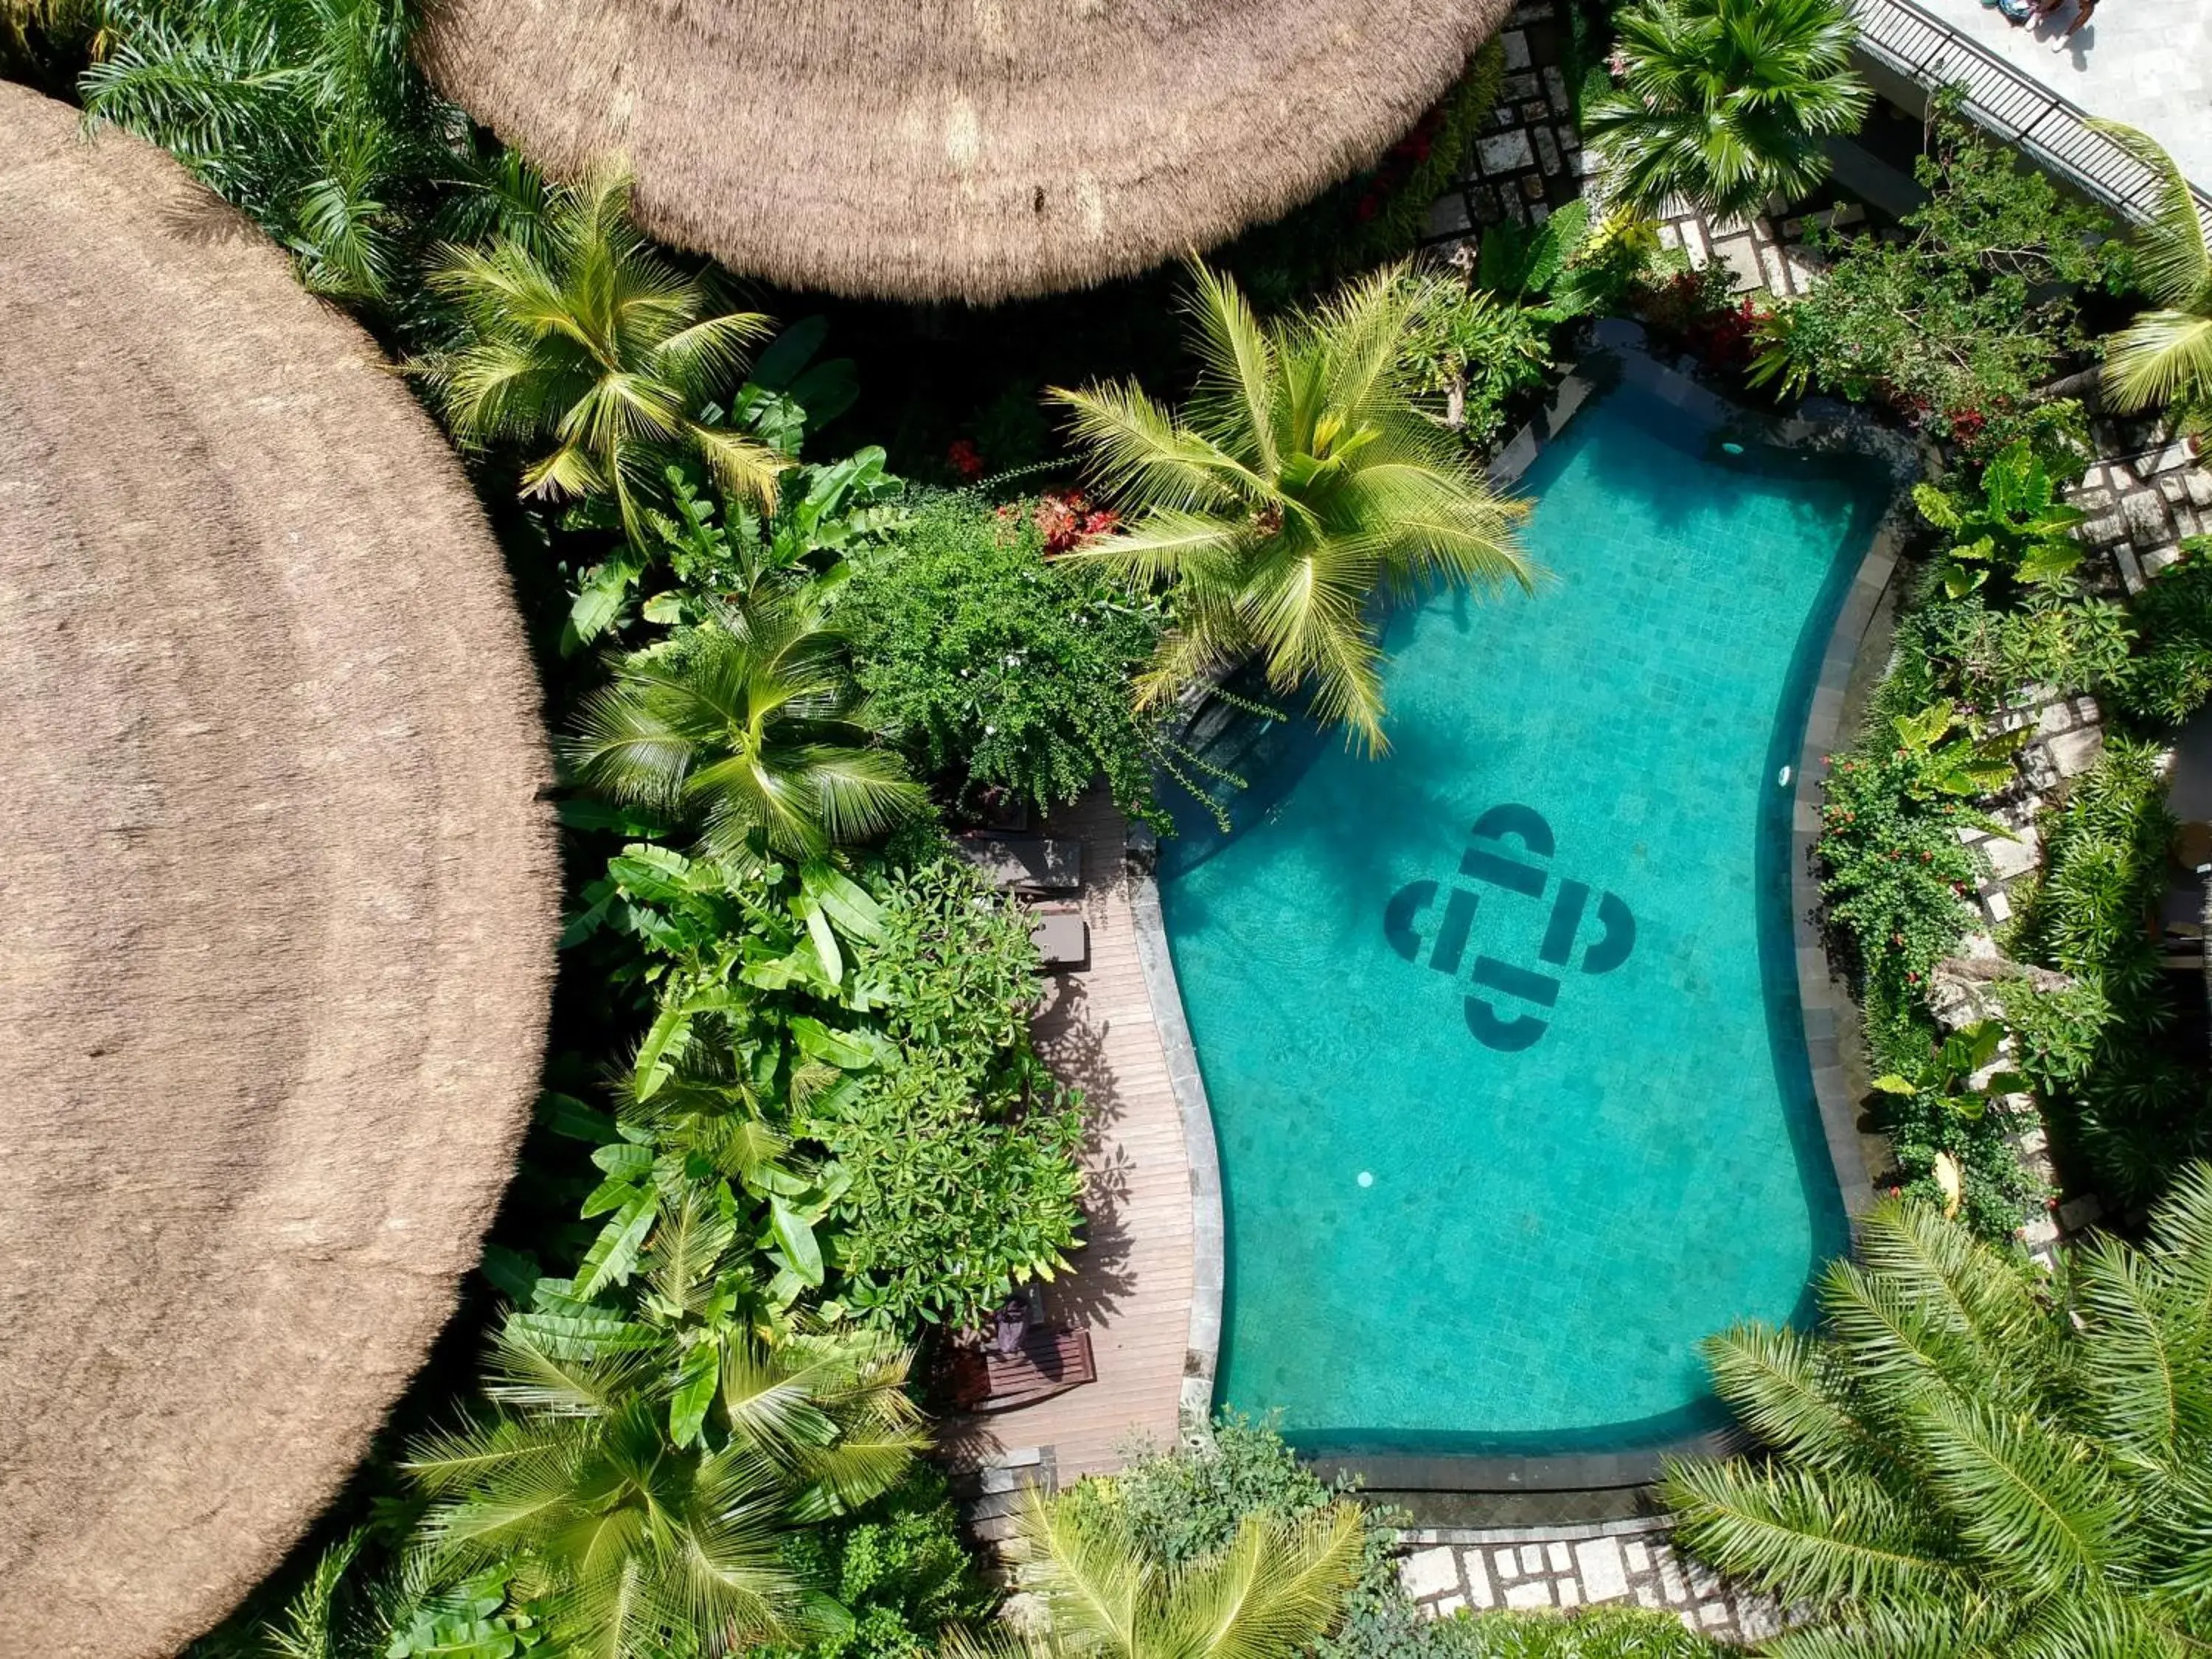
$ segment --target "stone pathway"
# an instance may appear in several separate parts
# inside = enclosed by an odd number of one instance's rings
[[[1447,258],[1472,259],[1483,228],[1509,219],[1522,224],[1541,223],[1554,210],[1581,196],[1598,173],[1595,157],[1583,147],[1560,57],[1564,24],[1556,17],[1553,0],[1525,0],[1513,12],[1503,37],[1507,71],[1498,105],[1476,143],[1467,172],[1448,187],[1431,208],[1426,245]],[[1772,216],[1715,222],[1677,198],[1658,216],[1662,246],[1681,250],[1696,269],[1717,259],[1728,266],[1737,293],[1761,290],[1786,298],[1804,293],[1819,277],[1822,262],[1802,240],[1810,228],[1832,222],[1846,227],[1863,221],[1863,210],[1855,204],[1804,216]]]
[[[2066,493],[2072,502],[2092,515],[2078,533],[2085,544],[2113,558],[2129,593],[2139,592],[2146,577],[2179,558],[2182,538],[2212,533],[2212,469],[2192,460],[2182,441],[2168,439],[2154,422],[2096,422],[2100,459]]]
[[[1431,209],[1429,240],[1445,248],[1507,218],[1519,223],[1541,223],[1553,210],[1578,197],[1585,160],[1572,116],[1572,102],[1560,64],[1560,23],[1551,0],[1523,0],[1512,15],[1502,38],[1507,69],[1498,102],[1476,143],[1468,172],[1449,187]]]
[[[1721,1640],[1759,1641],[1783,1628],[1783,1611],[1771,1598],[1731,1587],[1672,1547],[1663,1518],[1558,1529],[1545,1536],[1502,1532],[1413,1530],[1402,1534],[1411,1547],[1401,1564],[1401,1582],[1425,1613],[1440,1618],[1466,1609],[1563,1609],[1611,1602],[1674,1612],[1686,1627]]]

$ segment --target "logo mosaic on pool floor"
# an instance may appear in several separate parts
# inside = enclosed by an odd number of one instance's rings
[[[1468,975],[1475,988],[1462,1002],[1469,1032],[1486,1047],[1506,1053],[1528,1049],[1548,1030],[1561,984],[1559,976],[1477,951]],[[1553,833],[1546,818],[1528,805],[1511,802],[1492,807],[1476,821],[1458,875],[1481,886],[1541,900],[1553,878],[1545,866],[1555,853]],[[1408,883],[1385,906],[1382,931],[1392,949],[1408,963],[1419,961],[1425,945],[1429,968],[1454,977],[1460,975],[1482,894],[1455,884],[1446,893],[1437,881],[1422,879]],[[1595,890],[1578,879],[1559,878],[1535,952],[1540,963],[1562,970],[1571,966]],[[1579,970],[1585,975],[1607,975],[1621,966],[1634,949],[1637,923],[1627,904],[1610,890],[1595,894],[1595,919],[1601,934],[1582,948]],[[1422,931],[1441,894],[1444,902],[1432,936]]]

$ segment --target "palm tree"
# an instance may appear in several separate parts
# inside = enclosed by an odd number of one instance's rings
[[[1370,750],[1384,747],[1374,599],[1381,586],[1407,592],[1428,578],[1531,586],[1532,572],[1509,529],[1518,506],[1500,501],[1448,432],[1425,419],[1412,404],[1398,362],[1423,290],[1393,270],[1368,278],[1317,310],[1263,326],[1230,278],[1195,264],[1192,313],[1202,372],[1195,398],[1180,415],[1158,405],[1134,383],[1049,394],[1067,409],[1098,488],[1133,515],[1125,527],[1066,556],[1103,560],[1146,583],[1170,585],[1175,623],[1139,686],[1140,702],[1162,701],[1206,671],[1255,655],[1278,690],[1312,684],[1315,712]]]
[[[641,509],[673,459],[696,457],[724,488],[772,511],[786,458],[757,440],[705,419],[706,404],[738,379],[748,349],[769,333],[770,320],[750,312],[708,315],[706,289],[658,257],[627,222],[631,179],[620,165],[602,162],[578,185],[556,187],[532,238],[502,235],[487,248],[448,246],[430,283],[459,307],[464,326],[459,343],[416,362],[459,442],[475,447],[501,441],[549,446],[525,471],[522,493],[561,497],[611,495],[631,540],[645,544]]]
[[[720,856],[743,856],[757,834],[771,852],[814,859],[832,846],[866,842],[927,806],[927,795],[880,740],[844,659],[843,641],[800,599],[783,599],[736,611],[678,635],[664,647],[617,663],[613,682],[588,699],[566,754],[580,781],[618,801],[702,817],[704,845]]]
[[[1225,1549],[1168,1570],[1097,1510],[1061,1499],[1043,1499],[1032,1487],[1027,1497],[1018,1552],[1023,1587],[1041,1593],[1050,1611],[1050,1628],[1025,1636],[1026,1651],[1037,1659],[1097,1655],[1098,1659],[1291,1659],[1331,1632],[1342,1616],[1362,1560],[1363,1519],[1358,1504],[1338,1503],[1295,1516],[1249,1514]],[[956,1632],[945,1644],[949,1659],[1006,1659],[1010,1647],[1005,1638],[982,1643]]]
[[[2123,413],[2163,404],[2174,406],[2182,430],[2200,442],[2212,438],[2212,256],[2202,214],[2190,187],[2166,152],[2146,134],[2119,123],[2094,122],[2154,175],[2157,186],[2155,215],[2136,237],[2139,269],[2147,291],[2160,308],[2139,313],[2128,326],[2107,339],[2102,379],[2106,402]]]
[[[1859,1263],[1832,1263],[1819,1289],[1826,1326],[1818,1336],[1743,1325],[1705,1345],[1718,1391],[1770,1453],[1762,1458],[1673,1462],[1663,1487],[1685,1543],[1720,1569],[1814,1609],[1815,1621],[1768,1644],[1777,1659],[1893,1659],[1909,1655],[2082,1659],[2201,1652],[2212,1636],[2212,1168],[2197,1164],[2180,1175],[2141,1250],[2108,1239],[2078,1247],[2055,1288],[2016,1254],[1982,1243],[1926,1206],[1884,1204],[1863,1221]]]
[[[708,1433],[696,1446],[676,1446],[665,1429],[675,1375],[659,1351],[588,1360],[566,1358],[510,1328],[499,1339],[488,1391],[503,1409],[490,1421],[418,1441],[405,1465],[432,1502],[422,1527],[432,1557],[447,1579],[497,1563],[514,1573],[513,1598],[545,1610],[560,1651],[608,1659],[663,1659],[671,1653],[719,1655],[766,1643],[801,1641],[822,1624],[826,1607],[783,1551],[787,1534],[862,1504],[898,1483],[923,1442],[903,1387],[909,1357],[878,1337],[795,1335],[772,1350],[738,1340],[723,1349]]]
[[[87,69],[80,85],[88,115],[128,129],[168,149],[204,183],[247,213],[294,253],[307,287],[355,305],[390,299],[416,223],[428,220],[434,180],[452,177],[463,158],[442,139],[455,113],[433,94],[409,57],[417,9],[412,0],[100,0],[97,4],[46,0],[28,14],[96,26],[109,49]]]
[[[1820,140],[1856,132],[1869,101],[1869,91],[1849,64],[1856,30],[1839,0],[1646,0],[1621,16],[1620,49],[1628,62],[1624,84],[1590,106],[1584,128],[1605,165],[1605,193],[1612,199],[1651,213],[1678,194],[1717,216],[1746,217],[1771,192],[1801,196],[1826,178],[1829,166]]]

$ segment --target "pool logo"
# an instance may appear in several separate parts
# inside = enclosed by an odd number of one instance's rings
[[[1552,878],[1537,860],[1548,860],[1555,851],[1552,829],[1540,813],[1522,804],[1492,806],[1476,822],[1459,868],[1460,876],[1490,887],[1541,900]],[[1469,1032],[1487,1048],[1508,1053],[1527,1049],[1542,1038],[1551,1022],[1543,1014],[1510,1012],[1516,1003],[1550,1010],[1561,988],[1559,977],[1478,953],[1470,975],[1479,992],[1467,995],[1462,1007]],[[1537,953],[1541,962],[1561,969],[1570,965],[1592,894],[1589,884],[1564,878],[1559,880]],[[1599,895],[1595,916],[1601,933],[1583,949],[1579,969],[1584,974],[1604,975],[1621,966],[1634,948],[1635,917],[1623,901],[1608,890]],[[1408,963],[1419,959],[1425,940],[1419,924],[1437,902],[1439,884],[1419,879],[1401,889],[1386,905],[1382,931],[1394,951]],[[1481,896],[1461,885],[1451,889],[1430,946],[1428,966],[1455,977],[1459,973]]]

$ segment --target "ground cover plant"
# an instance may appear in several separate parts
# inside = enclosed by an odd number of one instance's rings
[[[2203,1541],[2212,1510],[2201,1475],[2212,1429],[2212,1372],[2204,1366],[2212,1271],[2212,1171],[2199,1164],[2180,1172],[2142,1249],[2110,1239],[2079,1243],[2056,1287],[2015,1254],[1981,1243],[1925,1205],[1886,1202],[1861,1222],[1857,1261],[1832,1262],[1820,1283],[1822,1328],[1811,1334],[1743,1325],[1706,1344],[1716,1388],[1765,1449],[1750,1458],[1672,1462],[1663,1488],[1685,1543],[1721,1570],[1807,1608],[1812,1619],[1764,1645],[1778,1659],[1948,1653],[2071,1656],[2187,1652],[2209,1637]]]

